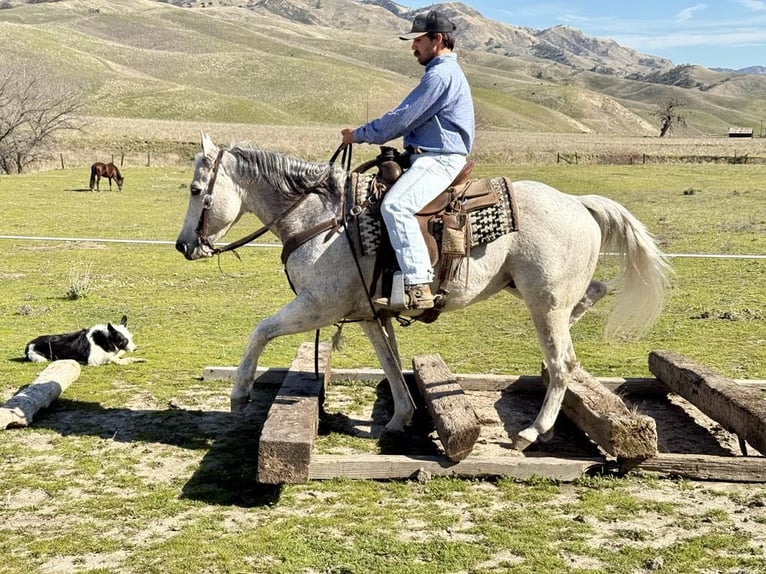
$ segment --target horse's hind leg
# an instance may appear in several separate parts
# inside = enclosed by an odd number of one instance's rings
[[[569,319],[571,314],[565,310],[552,310],[541,316],[536,316],[534,312],[532,317],[535,324],[538,340],[543,351],[545,362],[548,372],[549,380],[542,406],[534,422],[531,426],[520,431],[513,441],[514,449],[522,450],[540,438],[550,438],[552,430],[561,408],[567,385],[577,364],[569,331]]]
[[[411,423],[414,413],[414,403],[407,388],[402,372],[400,359],[393,333],[390,318],[386,323],[385,328],[388,332],[388,335],[383,327],[374,321],[364,321],[360,323],[361,328],[370,340],[389,383],[394,401],[394,414],[386,426],[386,430],[396,432],[403,432],[404,428]]]
[[[585,294],[572,311],[569,322],[571,326],[577,321],[597,302],[607,294],[608,290],[607,285],[600,281],[592,280],[589,285]]]

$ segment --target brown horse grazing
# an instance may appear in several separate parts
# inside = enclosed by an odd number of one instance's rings
[[[119,170],[112,162],[106,164],[102,162],[94,162],[91,167],[91,173],[89,185],[90,191],[94,191],[94,186],[97,191],[100,191],[100,181],[101,177],[106,177],[109,181],[109,189],[112,190],[112,179],[114,179],[118,187],[118,191],[122,190],[124,179]]]

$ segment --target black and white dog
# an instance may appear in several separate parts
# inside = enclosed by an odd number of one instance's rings
[[[127,316],[123,315],[120,324],[115,326],[110,323],[104,325],[100,324],[87,329],[63,334],[45,335],[35,338],[26,345],[24,357],[33,362],[44,362],[63,359],[72,359],[84,364],[94,366],[103,365],[108,363],[123,364],[146,361],[141,358],[126,358],[121,356],[126,352],[137,350],[131,335],[127,328]]]

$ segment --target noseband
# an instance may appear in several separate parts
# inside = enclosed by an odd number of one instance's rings
[[[216,252],[216,248],[213,245],[208,236],[209,222],[209,211],[212,205],[212,194],[217,177],[223,154],[225,150],[223,148],[218,151],[213,167],[213,172],[205,193],[203,197],[203,207],[197,227],[195,231],[199,243],[206,246],[214,252]]]

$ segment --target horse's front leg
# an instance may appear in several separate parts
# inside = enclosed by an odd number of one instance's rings
[[[387,431],[403,432],[405,427],[411,423],[415,409],[413,400],[406,386],[401,367],[401,363],[393,333],[390,319],[385,322],[385,329],[375,321],[364,321],[360,323],[361,328],[370,340],[389,383],[394,401],[394,414],[386,426]]]
[[[288,304],[280,309],[273,315],[261,321],[252,332],[240,363],[237,369],[235,382],[230,395],[230,406],[232,411],[242,410],[248,403],[254,382],[259,358],[268,342],[279,336],[300,333],[314,330],[331,324],[339,319],[334,315],[329,315],[316,310],[329,308],[331,305],[322,305],[309,295],[302,293]]]

